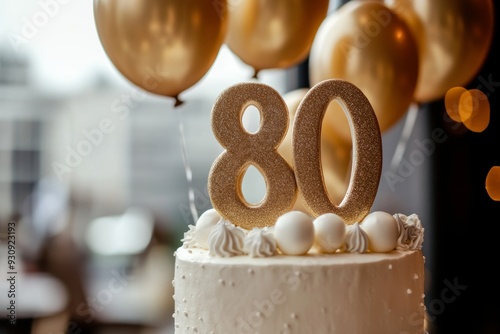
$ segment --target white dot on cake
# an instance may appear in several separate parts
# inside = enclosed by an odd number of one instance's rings
[[[248,269],[248,273],[253,274],[254,273],[253,269]]]
[[[172,316],[172,318],[175,318],[175,313],[173,313]]]
[[[407,289],[407,293],[408,295],[412,294],[412,290],[411,289]]]
[[[290,315],[292,319],[296,319],[297,317],[298,316],[294,313],[290,313],[292,314]]]
[[[225,281],[222,279],[220,279],[218,280],[219,284],[224,285],[225,285]]]
[[[290,327],[288,323],[284,323],[283,327],[286,329]]]
[[[185,297],[182,301],[185,303],[187,302],[187,301]]]
[[[389,270],[392,270],[393,267],[392,264],[389,264],[388,267]]]
[[[172,280],[172,286],[175,287],[175,280]]]
[[[419,278],[418,274],[414,274],[413,277],[414,279],[418,279]]]

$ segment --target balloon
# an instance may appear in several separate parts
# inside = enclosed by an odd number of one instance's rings
[[[226,38],[226,43],[230,50],[245,63],[253,67],[255,71],[254,78],[257,74],[260,70],[275,68],[288,68],[306,59],[317,30],[327,13],[329,0],[316,0],[312,1],[304,0],[237,0],[228,6],[228,30]]]
[[[321,153],[323,170],[323,175],[328,193],[334,203],[340,204],[346,192],[349,183],[351,162],[351,145],[347,145],[339,139],[328,123],[324,121],[322,131]],[[290,117],[290,123],[287,134],[277,151],[286,159],[289,164],[293,166],[292,136],[293,122],[296,111],[303,98],[309,89],[307,88],[300,88],[282,95],[288,108]],[[303,200],[300,190],[293,210],[308,212]]]
[[[432,0],[393,0],[386,1],[391,8],[407,22],[418,43],[420,60],[419,77],[415,94],[415,100],[419,102],[429,102],[443,97],[449,89],[455,86],[464,86],[470,82],[480,69],[487,55],[492,41],[494,20],[493,0],[442,0],[438,1]]]
[[[111,61],[126,78],[136,85],[151,93],[176,98],[176,106],[181,104],[178,95],[199,81],[211,67],[224,41],[227,26],[225,0],[217,0],[219,6],[214,6],[213,1],[195,0],[188,1],[176,0],[94,0],[94,14],[98,34],[104,49]]]
[[[372,105],[379,122],[381,132],[385,131],[395,124],[406,113],[413,98],[418,72],[418,53],[417,44],[407,24],[380,1],[358,1],[354,0],[345,4],[328,16],[319,28],[313,43],[309,60],[310,84],[314,85],[326,79],[336,78],[349,81],[360,88]],[[351,143],[350,130],[346,117],[338,103],[331,103],[326,116],[327,120],[343,140]]]

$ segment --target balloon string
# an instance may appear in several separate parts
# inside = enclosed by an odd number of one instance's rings
[[[175,108],[175,112],[179,114],[177,116],[178,121],[179,139],[181,146],[181,152],[185,170],[186,177],[188,184],[188,191],[189,205],[192,217],[195,225],[198,219],[198,215],[195,203],[195,194],[193,186],[192,170],[191,169],[187,153],[183,122],[182,124],[179,108]]]
[[[412,103],[410,106],[406,116],[405,121],[402,132],[390,164],[390,171],[395,173],[399,167],[402,160],[405,152],[408,145],[408,142],[414,130],[418,114],[419,109],[419,105],[416,103]]]

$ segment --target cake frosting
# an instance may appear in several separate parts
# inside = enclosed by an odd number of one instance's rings
[[[183,246],[177,249],[174,285],[175,314],[175,334],[196,333],[243,334],[308,333],[359,334],[424,333],[424,258],[421,251],[424,230],[417,215],[394,214],[394,223],[398,233],[394,239],[395,248],[387,252],[376,252],[369,250],[370,237],[363,229],[363,222],[345,226],[345,230],[337,228],[343,240],[342,244],[334,253],[323,253],[321,247],[311,247],[305,255],[286,255],[277,247],[275,228],[255,228],[249,231],[239,228],[222,218],[212,227],[207,240],[196,240],[196,226],[191,226],[185,236]],[[334,235],[323,235],[316,233],[315,239],[340,239]],[[366,219],[377,216],[381,213],[372,213]],[[208,242],[208,249],[199,245]]]
[[[259,228],[255,228],[248,233],[244,240],[244,252],[251,257],[267,257],[275,255],[277,252],[277,246],[276,241],[273,236],[271,232]]]

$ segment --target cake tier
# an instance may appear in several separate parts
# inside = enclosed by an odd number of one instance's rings
[[[405,334],[424,333],[424,260],[421,251],[395,251],[388,253],[367,253],[363,254],[339,253],[331,255],[311,254],[304,256],[276,256],[264,258],[252,258],[248,256],[237,256],[228,258],[210,257],[207,250],[181,247],[176,251],[175,292],[175,334],[189,333],[244,334],[251,333],[268,334],[287,333],[382,334],[394,333]]]

